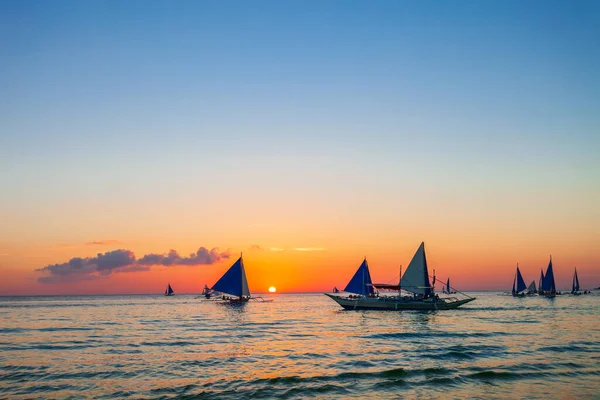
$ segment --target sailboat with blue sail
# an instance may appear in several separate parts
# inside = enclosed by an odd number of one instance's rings
[[[169,282],[168,285],[165,291],[164,295],[167,296],[173,296],[174,294],[174,292]]]
[[[521,297],[525,296],[525,295],[524,291],[528,288],[521,274],[517,263],[517,269],[515,277],[513,283],[512,292],[511,292],[513,297]]]
[[[444,287],[443,288],[442,292],[445,294],[456,294],[457,292],[452,289],[450,285],[450,278],[448,278],[446,283]]]
[[[240,254],[240,257],[223,275],[212,287],[210,290],[213,292],[218,292],[222,294],[221,300],[229,302],[241,303],[253,300],[272,301],[272,299],[264,299],[261,297],[252,297],[249,290],[242,256]]]
[[[553,271],[552,257],[550,255],[550,260],[546,272],[543,276],[541,288],[539,294],[548,297],[555,297],[557,293],[555,283]]]
[[[580,287],[577,273],[576,266],[575,268],[572,285],[572,289],[571,294],[576,295],[580,295]]]
[[[404,274],[400,273],[400,279],[398,284],[381,284],[371,283],[371,277],[366,259],[362,263],[346,287],[343,294],[324,293],[345,309],[358,310],[435,310],[453,309],[476,299],[472,297],[460,300],[455,298],[441,298],[434,293],[434,288],[430,279],[424,245],[421,243]],[[394,291],[395,293],[388,295],[379,293],[376,289]],[[402,295],[402,290],[409,293],[409,295]]]

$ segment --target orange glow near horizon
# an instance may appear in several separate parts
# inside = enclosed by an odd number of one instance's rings
[[[368,243],[362,248],[351,241],[343,246],[332,243],[311,247],[306,245],[294,247],[283,244],[276,246],[245,246],[244,263],[251,293],[261,293],[260,288],[277,287],[277,292],[330,292],[333,287],[343,288],[354,273],[366,254],[373,280],[382,283],[397,281],[401,264],[405,269],[418,246],[418,242],[395,247],[385,243]],[[50,264],[67,262],[72,256],[89,257],[115,248],[70,248],[41,252],[35,257],[3,257],[2,261],[21,265],[2,269],[2,284],[0,295],[17,295],[163,293],[166,285],[169,281],[176,293],[200,293],[205,284],[211,287],[237,258],[237,251],[231,250],[231,257],[210,265],[186,266],[155,266],[147,271],[114,273],[76,282],[45,284],[36,281],[42,274],[34,270]],[[527,283],[538,280],[541,269],[546,269],[549,258],[549,252],[539,249],[546,246],[529,246],[506,243],[503,248],[492,246],[476,240],[465,242],[455,238],[425,244],[430,275],[435,270],[437,278],[443,282],[450,276],[452,286],[460,290],[510,290],[517,262]],[[574,267],[576,266],[582,286],[589,289],[600,286],[599,260],[591,243],[580,243],[576,247],[562,242],[563,254],[555,252],[553,258],[557,286],[565,289],[570,287]],[[141,246],[135,253],[138,258],[153,250]],[[117,245],[123,249],[130,246]]]

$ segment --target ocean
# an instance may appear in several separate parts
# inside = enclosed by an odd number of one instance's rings
[[[472,293],[478,299],[460,309],[434,312],[346,311],[322,294],[286,294],[268,295],[274,302],[229,305],[185,295],[167,297],[159,295],[35,297],[0,297],[0,398],[205,398],[225,399],[270,398],[529,398],[600,398],[600,295],[562,296],[555,298],[513,298],[491,293]]]

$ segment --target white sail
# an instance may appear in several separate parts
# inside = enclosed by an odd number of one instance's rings
[[[532,281],[528,288],[527,289],[528,292],[535,293],[536,291],[536,286],[535,281]]]
[[[428,295],[432,293],[428,272],[424,247],[424,243],[422,242],[412,259],[401,279],[401,289],[417,294]]]
[[[241,264],[241,278],[242,292],[242,296],[250,296],[250,294],[244,267],[243,262]]]

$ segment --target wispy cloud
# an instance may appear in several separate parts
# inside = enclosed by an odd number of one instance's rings
[[[277,252],[284,251],[286,250],[283,248],[272,247],[268,249],[271,251]]]
[[[252,251],[264,251],[265,249],[260,246],[261,245],[254,245],[250,246],[249,250]]]
[[[147,254],[138,260],[132,251],[121,249],[98,254],[94,257],[83,258],[77,257],[73,258],[66,263],[49,265],[35,270],[46,275],[37,280],[42,283],[74,282],[85,280],[98,279],[114,272],[119,273],[145,271],[149,270],[151,266],[158,265],[168,266],[179,265],[195,266],[200,265],[209,265],[230,257],[229,251],[220,252],[216,247],[210,251],[201,246],[196,253],[192,253],[189,257],[181,257],[175,250],[171,250],[166,254]]]
[[[112,240],[107,240],[93,241],[84,243],[84,245],[89,246],[103,246],[112,245],[121,244],[121,242],[117,240],[114,240],[110,239]]]
[[[303,248],[305,247],[300,247],[298,248],[294,248],[295,251],[309,252],[314,251],[325,251],[325,248],[315,247],[311,247]]]

